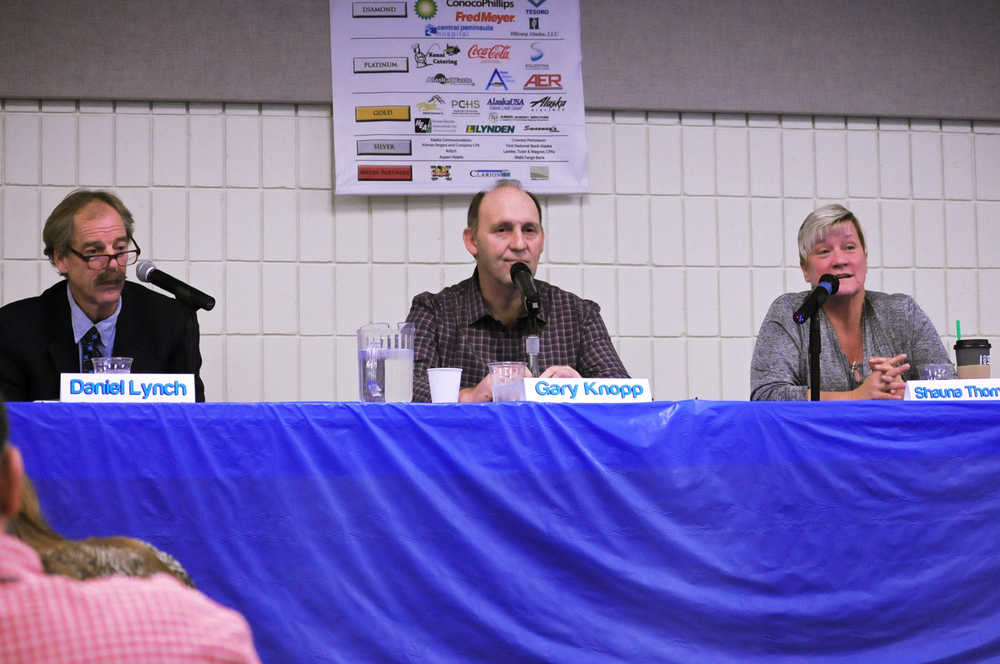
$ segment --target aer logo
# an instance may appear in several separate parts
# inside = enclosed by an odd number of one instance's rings
[[[561,74],[545,73],[537,73],[530,76],[524,85],[524,90],[533,89],[549,89],[562,90],[561,79]]]

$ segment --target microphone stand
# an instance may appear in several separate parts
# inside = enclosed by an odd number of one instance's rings
[[[529,312],[528,321],[528,335],[525,339],[525,348],[528,360],[527,366],[532,376],[537,378],[541,372],[539,364],[540,339],[538,335],[538,324],[536,312]]]
[[[820,401],[820,364],[821,340],[818,317],[814,314],[810,319],[809,348],[810,388],[810,401]]]

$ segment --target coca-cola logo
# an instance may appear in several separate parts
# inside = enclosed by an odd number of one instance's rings
[[[477,44],[472,44],[467,51],[467,55],[470,59],[493,60],[506,60],[510,58],[510,45],[506,44],[496,44],[486,47],[481,47]]]

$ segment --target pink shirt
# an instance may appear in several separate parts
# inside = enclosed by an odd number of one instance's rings
[[[239,613],[221,606],[163,573],[146,579],[117,576],[81,581],[44,573],[40,559],[35,551],[19,540],[0,533],[0,662],[33,664],[95,662],[200,662],[229,663],[259,662],[248,625]]]

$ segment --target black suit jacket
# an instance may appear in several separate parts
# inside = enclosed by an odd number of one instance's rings
[[[78,345],[74,342],[67,293],[67,283],[64,279],[38,296],[14,302],[0,309],[0,392],[8,401],[59,400],[60,374],[79,372]],[[113,352],[115,356],[133,357],[133,373],[194,373],[196,401],[204,401],[204,386],[199,374],[201,363],[198,326],[195,314],[175,300],[126,280],[122,294],[122,308],[117,321]]]

